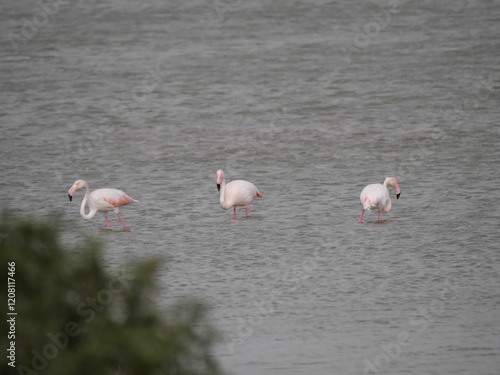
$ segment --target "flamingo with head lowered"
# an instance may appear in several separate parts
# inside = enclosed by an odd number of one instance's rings
[[[360,200],[363,205],[363,209],[359,218],[358,223],[362,223],[362,220],[365,210],[378,209],[378,222],[380,219],[380,214],[389,212],[391,208],[391,200],[389,196],[389,191],[387,186],[389,186],[395,190],[397,199],[399,199],[401,192],[397,179],[392,177],[387,177],[382,184],[371,184],[366,186],[362,191],[360,195]]]
[[[117,216],[124,228],[128,228],[119,213],[119,207],[138,201],[133,199],[122,191],[117,189],[111,189],[107,188],[94,190],[91,194],[88,184],[82,180],[77,180],[69,190],[68,193],[69,200],[72,201],[73,194],[78,190],[85,189],[85,194],[80,209],[80,213],[83,218],[89,220],[93,218],[97,212],[103,212],[104,214],[107,228],[111,230],[108,217],[108,212],[113,211]],[[85,207],[88,201],[89,213],[85,214]]]
[[[234,218],[236,218],[236,206],[244,206],[246,215],[248,218],[248,206],[254,199],[256,197],[265,198],[258,190],[254,184],[244,180],[235,180],[230,182],[226,185],[224,174],[223,170],[217,170],[217,178],[216,182],[218,191],[220,191],[220,205],[225,210],[232,208],[234,209]]]

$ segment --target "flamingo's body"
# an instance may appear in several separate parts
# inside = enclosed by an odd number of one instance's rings
[[[217,170],[217,187],[220,192],[220,205],[225,210],[233,208],[233,213],[235,219],[236,217],[236,206],[244,206],[246,215],[248,217],[248,205],[257,197],[265,198],[260,193],[255,185],[247,181],[241,180],[235,180],[230,182],[226,185],[224,174],[223,170]]]
[[[380,214],[389,212],[392,205],[387,186],[391,187],[395,190],[397,200],[401,194],[401,190],[396,179],[392,177],[387,177],[383,183],[384,184],[371,184],[366,186],[362,191],[360,195],[360,200],[363,205],[363,209],[359,218],[358,223],[362,223],[362,219],[366,210],[378,209],[378,216],[377,220],[380,220]]]
[[[83,218],[89,220],[93,218],[97,212],[103,212],[104,214],[107,228],[111,230],[108,217],[108,212],[113,211],[118,217],[124,228],[128,228],[119,213],[119,207],[120,207],[133,202],[139,202],[130,197],[122,191],[117,189],[111,189],[107,188],[94,190],[91,194],[88,184],[82,180],[77,180],[69,190],[68,195],[70,202],[74,193],[80,189],[85,189],[85,194],[80,209],[80,213]],[[88,201],[89,213],[85,214],[85,207]]]

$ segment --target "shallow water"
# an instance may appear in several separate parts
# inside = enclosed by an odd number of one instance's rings
[[[499,197],[499,1],[388,2],[384,1],[216,1],[130,2],[112,0],[61,2],[44,21],[42,8],[37,2],[9,1],[0,4],[1,68],[0,208],[41,217],[57,211],[68,226],[63,240],[72,243],[94,234],[105,242],[105,262],[114,268],[130,258],[163,255],[168,261],[161,269],[162,307],[186,296],[196,296],[210,305],[213,321],[223,335],[215,351],[227,372],[234,374],[354,374],[379,372],[389,374],[497,374],[500,367],[500,255],[498,251]],[[87,222],[78,215],[82,192],[70,203],[66,192],[76,179],[85,179],[92,188],[117,187],[139,201],[120,212],[131,232],[122,232],[120,221],[110,215],[112,231],[106,231],[102,214]],[[215,181],[217,169],[224,169],[228,181],[243,178],[255,183],[264,197],[250,205],[250,218],[232,218],[232,212],[220,209]],[[382,181],[387,176],[397,177],[402,190],[400,200],[393,197],[393,209],[377,223],[375,212],[366,212],[363,225],[356,223],[361,210],[359,194],[365,185]],[[23,21],[38,22],[36,31]]]

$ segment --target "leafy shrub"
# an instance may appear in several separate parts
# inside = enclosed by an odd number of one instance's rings
[[[193,301],[180,303],[173,307],[168,315],[154,308],[153,303],[159,292],[155,283],[155,273],[160,263],[159,259],[143,260],[124,272],[114,273],[105,270],[100,254],[101,244],[88,238],[78,249],[64,249],[60,242],[57,222],[41,222],[5,216],[0,219],[0,258],[1,278],[11,283],[0,289],[2,310],[6,310],[0,321],[0,331],[2,332],[0,366],[11,374],[91,375],[221,374],[220,368],[210,352],[216,336],[207,319],[205,306]],[[9,292],[15,292],[15,304],[8,304]],[[16,358],[8,358],[13,352]]]

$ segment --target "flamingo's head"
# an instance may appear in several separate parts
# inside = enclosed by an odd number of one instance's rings
[[[220,187],[222,182],[224,179],[224,172],[222,170],[218,170],[217,172],[217,176],[216,183],[218,191],[220,191]]]
[[[396,178],[391,177],[387,177],[384,182],[383,184],[386,186],[390,186],[391,187],[395,190],[396,194],[396,198],[399,199],[401,192],[401,190],[398,184],[398,182]]]
[[[72,197],[76,191],[83,188],[87,185],[85,181],[81,180],[78,180],[74,182],[73,186],[69,189],[68,194],[69,200],[72,201]]]

